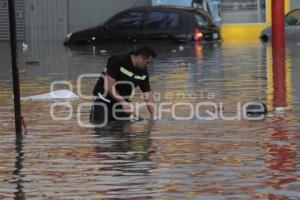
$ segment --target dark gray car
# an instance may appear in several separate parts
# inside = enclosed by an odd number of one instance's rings
[[[171,40],[180,42],[193,41],[206,41],[221,40],[219,28],[214,22],[209,13],[202,9],[187,8],[170,6],[145,6],[143,7],[135,7],[121,12],[112,17],[102,25],[70,33],[66,37],[64,44],[72,44],[89,43],[87,44],[129,40],[129,41],[152,40]]]
[[[286,39],[292,41],[300,41],[300,8],[292,10],[290,12],[286,14],[285,19],[285,23]],[[267,27],[267,28],[263,30],[260,37],[262,41],[270,41],[272,38],[272,29],[271,27]]]

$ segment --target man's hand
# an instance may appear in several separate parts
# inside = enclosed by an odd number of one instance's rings
[[[156,107],[154,102],[153,93],[154,92],[145,92],[144,94],[143,92],[144,101],[146,102],[147,108],[150,114],[151,118],[151,120],[157,120],[157,112]]]

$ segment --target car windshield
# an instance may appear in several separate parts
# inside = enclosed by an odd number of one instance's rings
[[[296,9],[298,10],[295,10],[287,14],[285,18],[285,21],[287,25],[292,26],[299,25],[300,19],[300,9]]]

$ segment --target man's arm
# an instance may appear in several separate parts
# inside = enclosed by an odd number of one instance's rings
[[[152,119],[156,119],[157,115],[156,111],[156,107],[154,103],[153,94],[153,92],[149,91],[151,92],[144,92],[143,94],[145,102],[147,106],[147,108],[150,114],[151,118]]]
[[[111,75],[106,75],[106,80],[104,85],[104,89],[118,102],[121,103],[122,106],[124,111],[131,114],[133,113],[133,109],[131,105],[119,94],[115,87],[115,83],[116,83],[115,79],[110,76]]]

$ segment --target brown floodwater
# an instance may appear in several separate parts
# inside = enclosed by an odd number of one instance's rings
[[[0,199],[195,199],[212,200],[235,199],[300,199],[300,66],[300,44],[287,44],[284,80],[285,87],[279,91],[274,77],[271,45],[251,41],[199,44],[184,44],[152,43],[159,56],[149,70],[152,89],[156,94],[157,105],[164,103],[183,103],[172,109],[178,118],[192,116],[187,120],[175,119],[171,112],[164,112],[160,121],[113,122],[102,128],[97,128],[80,126],[79,119],[88,124],[90,98],[82,98],[72,101],[34,100],[22,102],[22,112],[28,127],[28,132],[20,142],[15,140],[12,92],[12,87],[9,43],[0,42]],[[126,44],[112,44],[93,47],[89,46],[67,48],[56,42],[28,43],[28,49],[23,51],[20,44],[19,59],[22,97],[36,95],[50,92],[51,83],[58,81],[68,82],[69,86],[62,84],[56,85],[57,89],[71,89],[75,94],[79,94],[78,79],[79,75],[101,73],[109,56],[130,51],[133,46]],[[244,110],[238,106],[253,101],[265,102],[270,112],[264,119],[254,121],[244,117],[232,119]],[[192,111],[202,102],[216,103],[225,117],[233,117],[227,120],[222,117],[212,120],[205,120],[196,116]],[[80,85],[80,92],[90,96],[97,77],[84,79]],[[291,111],[275,112],[273,105],[279,98]],[[65,103],[53,111],[51,116],[51,108],[54,103]],[[53,116],[66,118],[70,114],[68,119],[55,120]],[[139,92],[133,100],[140,102]],[[147,118],[147,113],[143,109],[140,114]],[[77,109],[84,105],[85,109]],[[183,104],[190,103],[190,107]]]

